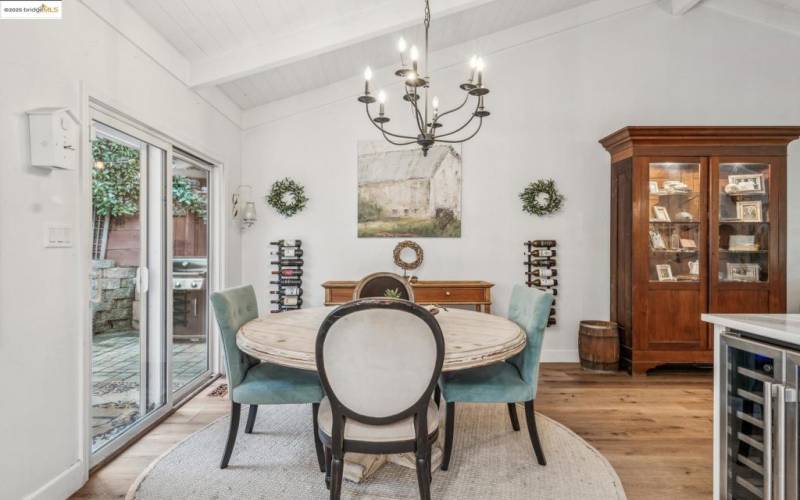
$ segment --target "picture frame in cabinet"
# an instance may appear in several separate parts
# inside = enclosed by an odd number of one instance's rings
[[[656,181],[649,181],[649,192],[652,194],[657,194],[659,193],[659,189],[658,182]]]
[[[689,273],[690,275],[695,276],[699,276],[700,272],[700,264],[699,260],[688,261]]]
[[[747,201],[738,201],[736,205],[737,211],[737,217],[740,222],[762,222],[762,202],[759,200],[749,200]]]
[[[764,179],[764,175],[760,173],[758,174],[744,174],[728,175],[728,186],[735,186],[735,189],[728,190],[726,185],[726,192],[738,194],[765,194]]]
[[[667,248],[663,238],[660,232],[656,230],[650,229],[650,242],[652,250],[666,250]]]
[[[655,221],[662,222],[671,222],[671,220],[667,208],[663,206],[655,205],[657,206],[653,206],[653,216]]]
[[[731,251],[756,251],[760,249],[759,245],[755,241],[755,235],[731,235],[729,238],[729,242],[728,249]]]
[[[755,282],[759,281],[760,265],[757,263],[739,263],[727,262],[727,281],[751,282]]]
[[[672,267],[668,264],[656,264],[656,269],[658,280],[662,282],[665,281],[676,281],[672,273]]]
[[[680,248],[684,250],[697,250],[697,246],[696,242],[692,239],[688,238],[681,238],[680,241]]]

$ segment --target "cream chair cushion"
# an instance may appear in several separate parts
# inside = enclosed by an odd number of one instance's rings
[[[325,372],[332,392],[343,405],[357,414],[370,417],[385,417],[395,415],[407,409],[419,400],[432,383],[436,366],[437,356],[436,342],[429,325],[416,315],[401,310],[381,308],[373,308],[353,312],[336,321],[330,328],[325,339],[322,351]]]
[[[346,419],[344,439],[369,442],[386,442],[410,440],[415,440],[414,417],[413,416],[385,425],[369,425],[353,419]],[[328,436],[332,435],[332,410],[327,396],[321,401],[318,416],[319,429]],[[439,427],[439,416],[437,406],[431,401],[428,406],[427,417],[428,435],[433,434]]]

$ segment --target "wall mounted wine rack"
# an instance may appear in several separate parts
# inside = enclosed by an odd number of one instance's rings
[[[269,284],[277,286],[277,290],[270,290],[270,303],[276,305],[278,309],[272,309],[270,313],[277,313],[290,310],[296,310],[301,308],[303,291],[302,286],[303,266],[304,262],[302,245],[300,240],[280,240],[269,243],[278,249],[270,253],[273,259],[270,264],[276,267],[271,272],[272,278]]]
[[[554,295],[554,300],[550,312],[547,325],[548,327],[557,325],[556,312],[556,304],[558,292],[558,280],[556,240],[533,240],[524,243],[526,250],[525,254],[526,260],[523,264],[526,266],[525,276],[528,287],[534,287],[538,289]]]

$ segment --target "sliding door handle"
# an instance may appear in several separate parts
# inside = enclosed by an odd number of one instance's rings
[[[135,284],[137,293],[147,293],[149,289],[149,271],[147,267],[137,267],[136,274]]]

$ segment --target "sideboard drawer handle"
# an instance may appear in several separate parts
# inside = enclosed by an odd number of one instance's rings
[[[446,296],[450,296],[451,294],[452,293],[448,290],[446,290],[445,293]]]

